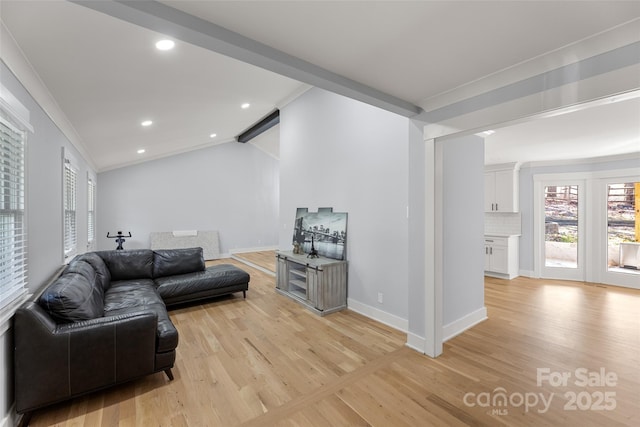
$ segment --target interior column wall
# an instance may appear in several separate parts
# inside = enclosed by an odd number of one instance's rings
[[[435,205],[435,140],[423,141],[422,122],[412,121],[409,127],[409,218],[408,222],[409,242],[408,267],[409,281],[409,321],[407,335],[407,346],[433,357],[437,356],[441,351],[441,310],[442,306],[441,295],[436,299],[435,280],[435,230],[434,223]]]
[[[408,201],[408,120],[409,119],[314,87],[281,110],[280,137],[280,249],[291,250],[294,217],[297,207],[308,207],[312,212],[321,207],[333,207],[335,212],[348,212],[347,238],[348,282],[348,305],[352,309],[402,330],[407,329],[408,295],[407,249],[408,245],[407,211]]]
[[[442,326],[443,342],[487,318],[484,303],[484,139],[473,135],[468,136],[436,140],[436,207],[439,211],[436,215],[436,252],[436,281],[441,281],[442,293]]]

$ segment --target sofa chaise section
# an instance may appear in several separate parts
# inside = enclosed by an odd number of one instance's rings
[[[245,298],[250,278],[248,273],[230,264],[220,264],[190,274],[176,275],[156,278],[157,289],[167,306],[205,299],[213,297],[242,291]]]

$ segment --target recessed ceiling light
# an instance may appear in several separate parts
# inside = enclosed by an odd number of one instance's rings
[[[142,154],[146,152],[146,150],[144,149],[138,149],[137,152],[138,154]]]
[[[213,133],[209,135],[211,139],[212,138],[214,138],[218,135],[215,133]]]
[[[488,136],[493,134],[496,132],[493,130],[488,130],[481,133],[483,133],[483,134]]]
[[[154,123],[150,120],[144,120],[146,121],[142,121],[141,124],[142,126],[147,127],[153,124]]]
[[[250,107],[250,104],[248,103],[243,103],[241,106],[242,109],[246,109]]]
[[[159,50],[160,50],[164,51],[173,49],[175,45],[175,43],[173,40],[165,39],[157,42],[155,46]]]

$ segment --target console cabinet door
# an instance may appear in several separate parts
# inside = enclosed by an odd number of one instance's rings
[[[307,298],[310,304],[314,307],[320,309],[319,304],[319,292],[320,286],[319,279],[321,276],[321,271],[318,271],[318,269],[307,267]]]
[[[276,279],[276,288],[283,290],[287,290],[288,288],[287,279],[289,275],[287,268],[287,263],[286,259],[281,257],[277,257],[277,261],[276,266],[277,270]]]

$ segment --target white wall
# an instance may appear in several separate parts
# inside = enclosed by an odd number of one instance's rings
[[[4,62],[0,62],[0,82],[30,111],[30,122],[35,132],[27,134],[27,174],[26,178],[28,247],[28,287],[32,292],[43,286],[63,263],[62,178],[62,147],[70,151],[78,162],[78,197],[77,202],[78,252],[85,252],[87,244],[87,171],[92,171],[85,160],[32,97]],[[0,363],[3,369],[0,379],[0,426],[3,422],[11,425],[15,416],[13,412],[12,331],[7,325],[0,325]]]
[[[0,81],[30,112],[30,120],[35,132],[27,135],[27,180],[28,248],[29,284],[30,291],[40,287],[63,262],[62,175],[62,148],[69,151],[78,162],[77,224],[78,248],[79,254],[87,250],[87,171],[95,173],[75,148],[24,88],[4,63],[0,63]]]
[[[348,212],[347,258],[349,262],[348,295],[350,306],[397,327],[406,329],[408,313],[408,267],[407,254],[408,242],[407,219],[408,193],[408,119],[344,97],[315,88],[310,90],[282,109],[280,128],[280,208],[279,247],[284,250],[291,250],[293,222],[297,207],[307,207],[314,211],[319,207],[333,207],[335,211]],[[378,292],[383,293],[383,304],[377,302]]]
[[[150,248],[149,233],[157,231],[192,230],[219,230],[221,253],[255,248],[276,247],[278,240],[279,178],[278,161],[249,143],[244,144],[232,142],[214,146],[99,174],[97,223],[99,249],[115,249],[115,240],[106,238],[107,231],[113,234],[118,231],[131,232],[133,237],[125,240],[124,249]]]

